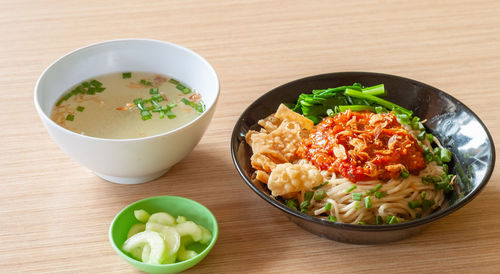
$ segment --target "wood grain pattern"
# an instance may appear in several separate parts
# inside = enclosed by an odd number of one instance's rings
[[[96,273],[105,272],[132,273],[137,272],[114,253],[108,241],[108,227],[115,214],[129,203],[145,197],[168,194],[188,197],[202,203],[212,210],[220,223],[220,238],[210,255],[189,272],[197,273],[270,272],[457,272],[495,273],[500,270],[500,206],[500,170],[498,164],[488,185],[475,200],[455,213],[433,224],[418,236],[399,242],[374,246],[347,245],[323,239],[304,231],[287,220],[285,216],[255,195],[238,176],[230,158],[229,138],[236,119],[251,102],[270,89],[291,80],[314,74],[341,71],[371,71],[395,74],[419,80],[444,90],[468,105],[488,126],[496,144],[500,142],[500,80],[500,2],[492,0],[474,1],[387,1],[381,0],[349,1],[147,1],[1,0],[0,16],[0,90],[3,100],[0,115],[0,259],[0,273],[32,272],[37,273],[69,272],[74,273]],[[105,182],[66,156],[48,136],[33,107],[33,87],[42,70],[56,59],[71,50],[99,41],[130,37],[150,38],[170,41],[193,49],[209,60],[219,74],[222,94],[213,121],[200,143],[191,154],[160,179],[143,185],[125,186]]]

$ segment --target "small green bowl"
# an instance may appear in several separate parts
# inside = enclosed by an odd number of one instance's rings
[[[177,273],[183,271],[192,267],[204,259],[213,247],[218,236],[218,225],[215,216],[203,205],[195,201],[186,198],[173,196],[155,196],[134,202],[126,207],[116,215],[110,226],[109,233],[109,237],[111,244],[117,253],[126,261],[140,270],[151,273]],[[200,254],[188,260],[171,264],[154,265],[141,262],[131,257],[120,249],[127,238],[127,234],[132,225],[138,223],[134,215],[134,211],[139,209],[147,210],[150,214],[163,211],[168,213],[175,217],[180,215],[185,216],[188,220],[193,221],[211,231],[212,235],[211,241],[207,246],[195,245],[189,246]]]

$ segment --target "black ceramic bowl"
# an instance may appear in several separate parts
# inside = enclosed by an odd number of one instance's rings
[[[472,200],[488,182],[493,170],[495,159],[495,151],[492,139],[486,127],[469,108],[453,97],[438,89],[411,79],[385,74],[362,72],[339,72],[307,77],[280,86],[266,93],[249,106],[243,113],[234,127],[231,142],[231,150],[234,163],[238,171],[249,187],[263,199],[282,211],[295,223],[306,230],[325,238],[348,243],[367,244],[384,243],[403,239],[419,233],[429,224],[457,210]],[[245,141],[245,136],[249,129],[257,129],[259,120],[275,112],[280,103],[295,103],[300,93],[309,93],[314,89],[322,89],[352,84],[358,82],[365,86],[384,84],[388,93],[386,99],[414,111],[418,117],[429,120],[425,123],[428,130],[438,138],[454,155],[450,171],[458,176],[457,182],[462,194],[453,193],[447,197],[447,202],[444,208],[426,217],[398,224],[377,226],[371,225],[358,225],[332,222],[304,214],[289,208],[273,198],[265,185],[252,178],[253,170],[250,163],[251,149]]]

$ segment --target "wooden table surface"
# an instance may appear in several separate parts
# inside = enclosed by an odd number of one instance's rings
[[[177,195],[197,200],[213,211],[219,222],[220,234],[214,249],[200,264],[190,270],[194,273],[267,272],[475,272],[500,272],[500,169],[498,163],[491,179],[480,195],[465,207],[434,223],[419,235],[399,242],[370,246],[343,244],[321,238],[302,230],[252,192],[235,171],[230,154],[230,135],[237,118],[250,103],[270,89],[292,80],[316,74],[341,71],[369,71],[395,74],[421,81],[444,90],[470,107],[487,125],[496,143],[500,145],[500,1],[187,1],[146,1],[56,0],[50,1],[2,0],[0,12],[0,90],[3,100],[0,117],[0,273],[34,272],[97,273],[108,272],[133,273],[137,271],[116,254],[108,240],[108,227],[116,213],[131,202],[154,195]],[[50,138],[36,114],[33,104],[33,87],[42,70],[65,53],[88,44],[118,38],[150,38],[173,42],[190,48],[202,55],[214,66],[221,80],[221,96],[213,121],[194,151],[164,176],[146,184],[127,186],[106,182],[65,155]]]

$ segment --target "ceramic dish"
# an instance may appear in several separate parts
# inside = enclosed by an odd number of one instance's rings
[[[218,236],[218,224],[213,214],[203,205],[195,201],[186,198],[173,196],[155,196],[134,202],[126,207],[120,212],[116,216],[112,222],[109,231],[109,239],[115,251],[127,262],[140,270],[152,273],[175,273],[183,271],[194,266],[206,257],[215,244]],[[188,260],[170,264],[154,265],[141,262],[130,257],[127,253],[123,252],[121,248],[127,237],[127,233],[132,226],[138,222],[134,215],[134,210],[143,209],[150,213],[162,212],[166,212],[175,217],[180,215],[185,216],[187,220],[192,221],[208,229],[212,234],[212,238],[210,242],[207,246],[195,246],[192,248],[200,254]]]
[[[250,188],[263,199],[286,214],[291,220],[304,229],[320,236],[337,241],[360,244],[384,243],[403,239],[418,233],[431,223],[455,211],[470,202],[484,188],[492,173],[495,160],[495,150],[491,136],[484,124],[469,108],[453,97],[438,89],[417,81],[392,75],[364,72],[340,72],[307,77],[287,83],[268,92],[251,104],[243,113],[235,125],[231,140],[231,148],[233,161],[240,175]],[[322,89],[351,84],[355,82],[369,86],[383,83],[388,91],[386,99],[414,111],[417,116],[428,120],[425,125],[454,155],[451,172],[459,177],[458,183],[463,195],[459,197],[455,192],[447,196],[447,205],[442,209],[422,218],[394,225],[358,225],[334,222],[307,215],[291,209],[274,199],[265,185],[252,178],[253,170],[250,163],[251,149],[245,142],[245,136],[249,129],[258,129],[257,121],[275,112],[280,103],[295,103],[300,93],[308,93],[315,89]]]
[[[204,58],[187,48],[168,42],[144,39],[123,39],[103,42],[87,46],[69,53],[54,62],[42,73],[35,87],[34,100],[36,109],[44,125],[58,146],[69,156],[91,170],[104,179],[112,182],[124,184],[134,184],[150,181],[162,175],[191,152],[203,135],[212,118],[219,95],[219,81],[216,72]],[[96,76],[126,71],[151,72],[169,76],[182,81],[200,93],[206,106],[206,110],[194,120],[176,129],[157,135],[131,139],[112,139],[91,137],[67,130],[50,119],[50,113],[58,98],[71,87],[78,83]]]

